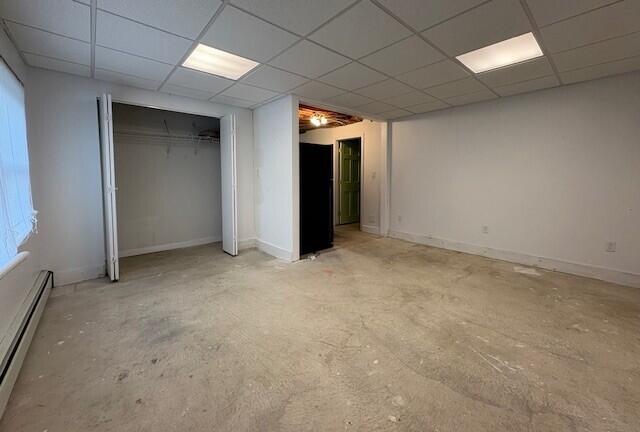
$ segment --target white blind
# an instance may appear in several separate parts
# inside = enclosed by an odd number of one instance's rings
[[[36,219],[31,196],[24,96],[24,88],[6,64],[0,58],[0,269],[17,254],[18,248],[28,237],[35,228]]]

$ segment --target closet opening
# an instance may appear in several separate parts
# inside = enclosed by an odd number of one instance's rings
[[[233,118],[218,118],[114,102],[106,104],[99,112],[102,120],[100,130],[102,149],[107,274],[113,282],[119,280],[121,271],[126,278],[138,276],[169,261],[212,258],[225,252],[235,255],[238,251],[227,242],[223,248],[223,237],[230,237],[235,241],[235,226],[229,226],[229,215],[223,215],[225,209],[235,219],[235,168],[235,140],[235,128],[226,126],[234,123]],[[221,124],[227,135],[225,145],[221,146]],[[231,236],[222,235],[226,228]]]

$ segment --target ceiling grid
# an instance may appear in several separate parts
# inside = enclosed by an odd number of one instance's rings
[[[168,4],[162,0],[139,0],[135,2],[112,2],[105,0],[3,0],[0,9],[1,25],[28,65],[252,109],[291,92],[307,101],[377,118],[394,118],[634,71],[640,69],[640,3],[636,0],[591,0],[587,2],[559,2],[552,0],[428,0],[428,14],[424,0],[277,0],[195,0],[188,5]],[[544,57],[476,74],[459,61],[458,55],[532,31]],[[199,43],[259,62],[259,66],[235,81],[186,68],[182,65]]]

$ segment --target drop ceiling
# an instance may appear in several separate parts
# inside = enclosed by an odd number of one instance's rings
[[[318,103],[377,118],[391,119],[633,71],[640,69],[640,1],[636,0],[322,0],[201,0],[170,2],[159,0],[1,0],[0,11],[1,23],[28,65],[154,90],[252,109],[285,94],[297,94],[305,101]],[[545,55],[534,60],[477,75],[457,61],[455,56],[532,31]],[[236,82],[182,67],[183,62],[199,42],[259,62],[259,66]]]

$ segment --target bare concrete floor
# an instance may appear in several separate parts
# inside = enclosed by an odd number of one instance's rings
[[[640,290],[557,273],[521,274],[509,263],[372,236],[348,229],[339,230],[335,248],[314,259],[288,265],[252,249],[233,259],[214,245],[124,259],[122,281],[116,284],[95,281],[54,289],[0,427],[1,431],[342,431],[638,431],[640,427]]]

